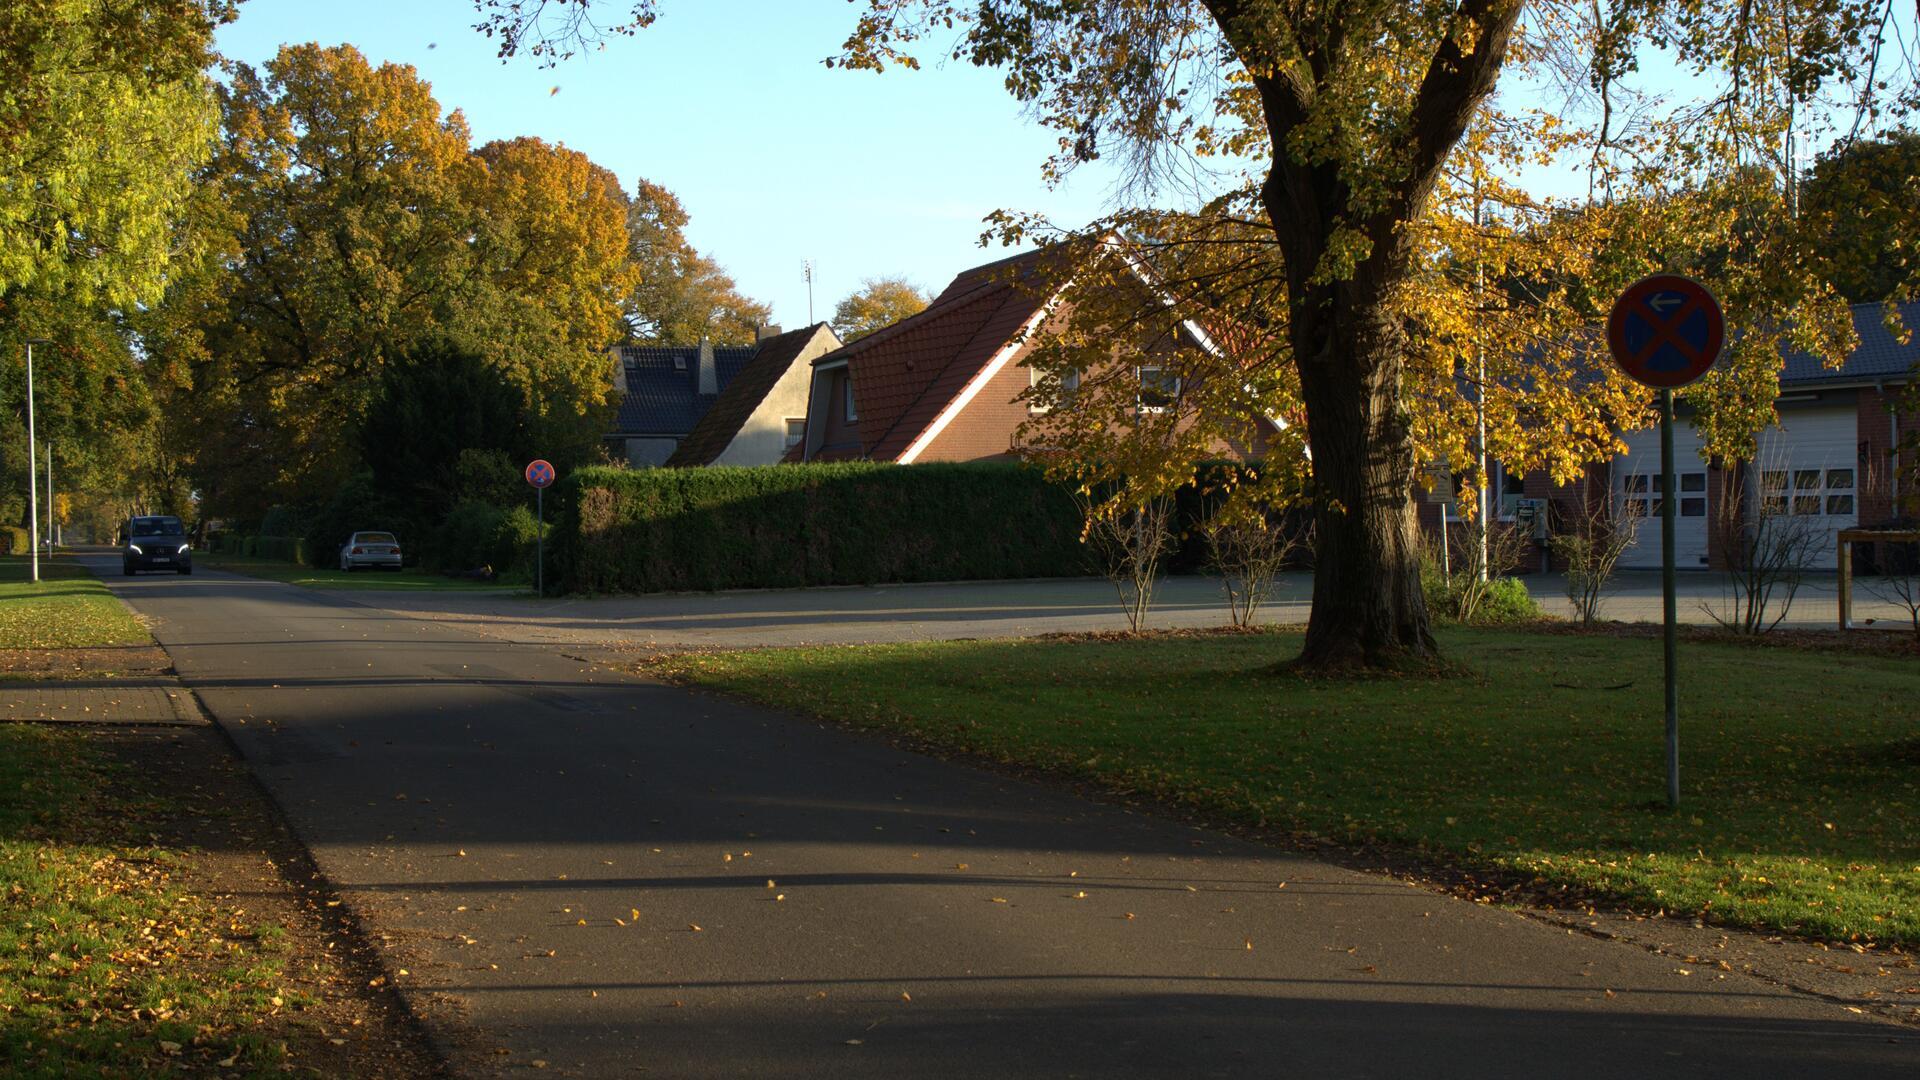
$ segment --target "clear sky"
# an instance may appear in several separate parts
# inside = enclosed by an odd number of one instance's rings
[[[352,43],[372,60],[411,64],[431,85],[443,109],[463,111],[477,142],[528,134],[571,146],[616,173],[630,190],[639,176],[665,185],[690,212],[689,239],[727,268],[747,295],[774,304],[776,321],[792,329],[808,321],[803,259],[816,262],[813,313],[820,320],[865,277],[897,274],[935,292],[960,270],[1004,255],[977,247],[982,216],[996,208],[1040,210],[1076,226],[1105,211],[1114,174],[1090,169],[1050,192],[1039,173],[1055,137],[1025,118],[994,73],[954,63],[880,75],[828,70],[820,63],[844,41],[857,8],[823,0],[667,0],[658,24],[546,71],[525,57],[502,66],[488,40],[471,29],[475,14],[469,0],[247,0],[217,41],[225,56],[258,65],[288,42]],[[601,0],[609,15],[631,6],[619,0]]]

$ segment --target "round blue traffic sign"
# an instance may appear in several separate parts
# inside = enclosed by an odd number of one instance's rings
[[[525,472],[525,478],[530,485],[536,488],[545,488],[554,482],[556,475],[554,467],[547,461],[543,459],[536,459],[527,466]]]
[[[1680,275],[1660,274],[1646,277],[1628,287],[1614,304],[1607,326],[1608,345],[1617,365],[1633,379],[1656,389],[1671,389],[1687,385],[1704,375],[1718,358],[1725,339],[1724,318],[1716,299],[1703,284]]]

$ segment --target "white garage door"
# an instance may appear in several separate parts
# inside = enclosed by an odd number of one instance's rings
[[[1621,435],[1629,450],[1615,459],[1613,470],[1614,496],[1618,512],[1634,514],[1638,519],[1636,542],[1623,555],[1619,565],[1630,568],[1657,569],[1662,565],[1661,534],[1661,489],[1660,432],[1658,426]],[[1708,565],[1708,540],[1707,466],[1700,454],[1700,439],[1689,422],[1677,419],[1674,434],[1676,482],[1680,493],[1676,523],[1675,562],[1676,569],[1702,569]]]
[[[1758,438],[1756,466],[1760,474],[1762,497],[1773,512],[1788,514],[1798,524],[1815,532],[1807,554],[1808,565],[1828,570],[1837,566],[1836,535],[1839,530],[1858,526],[1858,474],[1857,409],[1853,406],[1796,408],[1781,406],[1779,426],[1765,430]]]

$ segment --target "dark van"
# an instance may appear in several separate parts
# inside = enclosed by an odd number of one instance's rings
[[[181,519],[171,516],[141,516],[130,518],[123,530],[123,573],[130,577],[142,570],[174,571],[180,574],[192,574],[190,546]]]

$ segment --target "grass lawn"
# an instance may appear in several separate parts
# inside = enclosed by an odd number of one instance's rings
[[[1907,659],[1701,643],[1682,643],[1682,810],[1665,809],[1660,641],[1517,631],[1442,631],[1442,645],[1474,678],[1312,682],[1259,670],[1299,650],[1293,634],[1111,640],[1026,639],[684,654],[655,661],[656,673],[769,704],[915,738],[938,747],[1051,770],[1121,792],[1150,794],[1214,818],[1350,843],[1384,844],[1458,867],[1651,909],[1704,914],[1724,923],[1838,939],[1920,946],[1920,663]]]
[[[172,854],[144,847],[130,834],[141,813],[110,792],[122,786],[81,732],[30,725],[0,725],[0,973],[0,1075],[27,1077],[171,1075],[225,1062],[228,1075],[278,1076],[285,1057],[281,1043],[258,1034],[262,1018],[302,1007],[300,996],[282,989],[284,951],[278,926],[249,927],[239,907],[184,893],[171,879]]]
[[[504,592],[531,591],[530,585],[494,584],[445,577],[410,568],[397,571],[362,570],[350,573],[336,568],[317,569],[260,557],[199,552],[194,555],[197,566],[313,588],[326,589],[333,588],[402,591],[447,590]]]
[[[150,643],[151,637],[104,585],[81,565],[66,557],[40,559],[41,582],[31,582],[28,555],[0,556],[0,649],[78,648]]]

